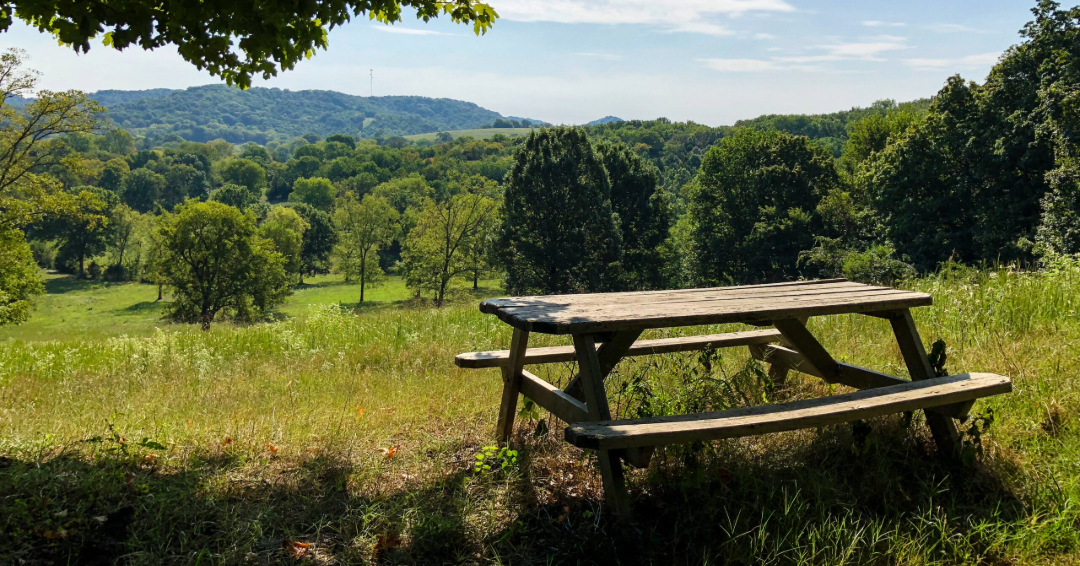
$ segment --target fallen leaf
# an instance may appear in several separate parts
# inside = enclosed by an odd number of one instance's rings
[[[362,418],[365,412],[365,410],[357,405],[356,409],[357,417],[358,420]]]
[[[135,487],[133,481],[136,477],[133,472],[125,472],[125,482],[129,487],[133,488]]]
[[[156,463],[157,455],[153,454],[148,455],[144,456],[144,460],[152,465]]]
[[[46,530],[40,535],[44,538],[52,540],[65,538],[69,535],[67,530],[51,531],[53,530]]]
[[[107,521],[107,516],[96,516],[91,518],[94,520],[100,523],[103,523]]]
[[[384,456],[384,458],[388,459],[392,458],[397,454],[398,450],[398,445],[393,445],[395,446],[391,446],[384,448],[380,449]]]
[[[393,414],[394,412],[394,408],[390,407],[391,408],[380,408],[380,410],[384,411],[388,414]]]
[[[401,540],[399,535],[378,535],[376,543],[372,546],[372,550],[376,552],[397,547],[401,545]]]
[[[189,426],[193,424],[193,420],[188,418],[186,422]]]
[[[267,442],[266,446],[267,450],[271,452],[272,455],[276,455],[278,448],[275,446]]]
[[[221,445],[222,447],[226,447],[230,445],[233,441],[233,439],[231,436],[227,436],[222,440]]]
[[[283,548],[287,554],[294,558],[301,558],[309,549],[312,544],[296,541],[292,541],[285,539],[282,543]]]
[[[67,516],[68,512],[66,509],[61,511],[54,513],[54,517],[57,517],[62,518]]]

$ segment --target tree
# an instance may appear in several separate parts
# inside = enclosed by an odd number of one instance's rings
[[[805,137],[780,132],[742,129],[724,139],[705,154],[695,186],[691,189],[689,208],[697,283],[712,285],[734,283],[768,282],[788,280],[799,276],[799,254],[813,245],[814,235],[820,231],[821,222],[817,212],[818,203],[829,192],[841,186],[831,153]]]
[[[203,172],[190,165],[175,163],[167,169],[164,176],[166,181],[165,189],[161,193],[160,204],[168,210],[190,198],[201,198],[207,195],[208,184],[206,176]]]
[[[294,182],[292,191],[289,196],[289,201],[305,203],[322,210],[328,211],[333,207],[334,203],[336,190],[330,180],[318,177],[304,179],[298,179]]]
[[[321,1],[300,5],[282,0],[245,0],[238,2],[196,2],[188,0],[164,4],[140,0],[125,2],[107,0],[97,3],[59,3],[40,0],[17,0],[0,10],[0,31],[8,31],[15,17],[53,36],[79,53],[89,51],[91,41],[103,33],[104,44],[120,51],[133,45],[149,50],[173,44],[185,60],[232,84],[248,88],[253,76],[272,77],[280,70],[290,70],[305,57],[312,56],[316,48],[326,49],[328,32],[362,14],[381,23],[390,24],[400,21],[403,6],[416,9],[417,17],[425,21],[444,13],[457,23],[471,23],[476,34],[485,33],[498,16],[492,8],[474,0],[384,0],[333,2]]]
[[[241,210],[245,210],[249,208],[258,200],[257,196],[245,187],[233,184],[226,184],[210,193],[209,200],[223,203]]]
[[[97,184],[100,187],[111,191],[119,195],[123,192],[123,187],[122,182],[124,174],[128,173],[130,168],[126,161],[122,159],[115,158],[107,161],[103,167],[102,173]]]
[[[33,297],[43,293],[44,289],[38,274],[39,270],[24,235],[20,230],[10,229],[0,229],[0,325],[21,323],[29,318]]]
[[[302,267],[301,272],[301,284],[303,281],[302,276],[306,274],[325,273],[330,269],[328,264],[333,247],[337,241],[337,237],[330,216],[325,212],[304,203],[293,203],[292,206],[310,227],[304,233],[301,254]]]
[[[165,177],[146,168],[140,168],[129,171],[122,176],[122,190],[121,195],[123,203],[140,212],[149,212],[161,201],[162,195],[165,191],[167,186],[167,181]]]
[[[104,150],[113,153],[124,155],[134,154],[136,150],[133,136],[127,131],[117,128],[112,128],[105,134],[103,142],[99,146]]]
[[[288,277],[285,270],[286,259],[275,250],[273,242],[258,235],[254,216],[222,203],[189,201],[161,219],[157,236],[160,241],[161,253],[158,263],[162,280],[173,292],[174,302],[166,309],[169,317],[181,322],[200,323],[203,330],[208,330],[219,313],[226,312],[236,320],[247,321],[281,303],[289,292]]]
[[[300,280],[302,265],[302,257],[303,235],[310,227],[295,210],[276,205],[269,212],[266,218],[259,227],[259,235],[273,242],[275,248],[283,257],[285,261],[285,269],[287,273],[296,274],[297,281]]]
[[[432,291],[437,306],[442,306],[451,281],[460,275],[470,273],[475,264],[472,260],[473,250],[479,247],[484,227],[488,225],[497,213],[496,201],[481,195],[469,193],[460,193],[440,203],[430,201],[418,217],[417,222],[405,240],[402,255],[406,268],[406,282],[411,288]]]
[[[73,270],[77,267],[78,277],[85,277],[85,259],[93,257],[105,251],[112,237],[111,225],[108,219],[112,211],[119,203],[119,199],[115,194],[97,187],[84,186],[73,188],[72,192],[90,196],[85,205],[77,210],[53,217],[45,224],[44,233],[60,241],[56,262],[62,270]]]
[[[618,287],[621,239],[610,201],[610,187],[607,175],[583,129],[559,127],[532,132],[514,155],[514,163],[505,181],[505,200],[499,247],[506,273],[508,291],[514,294],[541,294],[601,291]]]
[[[266,174],[264,168],[250,159],[230,159],[220,165],[219,174],[226,185],[230,183],[245,187],[253,193],[261,197],[263,189],[266,185]]]
[[[111,236],[110,241],[112,247],[116,253],[116,262],[108,268],[107,274],[118,280],[128,279],[124,263],[125,254],[136,238],[143,219],[138,212],[124,204],[119,204],[110,211],[109,220]]]
[[[670,220],[664,195],[657,190],[658,180],[657,170],[623,144],[602,143],[597,146],[597,151],[608,175],[611,187],[610,197],[612,209],[618,216],[623,252],[622,268],[626,278],[626,285],[632,289],[658,289],[665,286],[664,274],[665,260],[663,246],[670,228]]]
[[[400,215],[385,199],[371,195],[365,195],[362,201],[358,201],[355,194],[350,192],[339,200],[333,216],[333,222],[338,234],[338,243],[334,248],[334,255],[337,261],[338,269],[344,274],[347,281],[358,277],[360,284],[360,303],[364,301],[365,287],[379,282],[379,277],[383,274],[378,262],[378,249],[389,244],[397,234],[399,229],[398,221]]]

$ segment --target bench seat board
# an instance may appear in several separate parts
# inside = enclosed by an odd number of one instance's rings
[[[978,398],[1010,392],[1012,388],[1010,378],[990,373],[971,373],[911,382],[810,400],[700,414],[615,421],[578,423],[566,428],[565,438],[570,443],[583,448],[600,449],[615,449],[654,446],[749,436],[830,425],[897,413],[970,401]]]
[[[514,327],[535,332],[559,334],[600,333],[609,331],[742,322],[751,323],[782,319],[848,313],[873,312],[931,305],[933,300],[927,294],[861,284],[839,279],[748,286],[640,292],[516,297],[486,300],[479,305],[481,312],[493,314]]]
[[[766,344],[780,341],[780,331],[773,329],[718,334],[647,340],[639,340],[627,351],[626,356],[636,356],[700,350],[708,346],[720,348]],[[460,354],[455,357],[455,365],[464,368],[482,368],[506,366],[509,362],[509,350],[473,352]],[[527,349],[525,357],[525,365],[550,363],[573,362],[576,358],[573,346],[557,346]]]

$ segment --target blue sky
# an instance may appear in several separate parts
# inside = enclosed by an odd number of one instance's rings
[[[488,0],[501,17],[486,36],[476,37],[470,28],[444,20],[424,24],[409,17],[391,28],[360,19],[330,33],[328,50],[269,81],[255,80],[256,86],[333,90],[360,95],[370,94],[369,69],[374,71],[374,95],[419,95],[467,100],[507,115],[523,116],[558,123],[581,123],[610,114],[627,119],[667,118],[719,125],[767,113],[817,113],[862,106],[886,97],[902,101],[933,95],[953,73],[981,82],[1002,52],[1019,41],[1018,31],[1029,19],[1034,0],[862,1],[758,0]],[[0,37],[0,47],[22,47],[31,54],[31,66],[43,72],[41,86],[52,89],[119,89],[176,88],[220,82],[183,61],[173,49],[116,51],[94,44],[89,54],[78,55],[18,23]]]

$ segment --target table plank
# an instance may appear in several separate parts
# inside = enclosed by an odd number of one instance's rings
[[[779,319],[900,309],[930,305],[933,299],[927,294],[859,284],[841,279],[735,287],[662,291],[521,297],[485,300],[480,306],[481,312],[493,314],[514,327],[542,333],[559,334],[593,333],[609,331],[742,322],[767,322]]]

